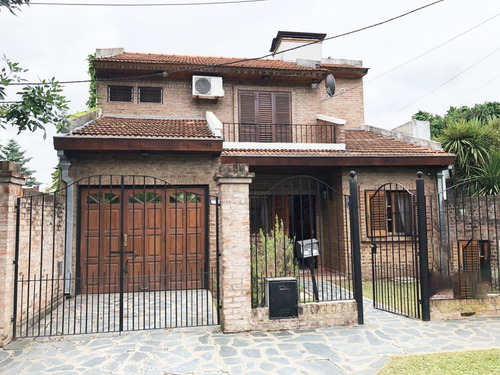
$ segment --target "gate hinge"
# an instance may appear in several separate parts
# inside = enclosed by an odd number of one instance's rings
[[[16,260],[13,260],[13,263],[11,264],[16,265]]]

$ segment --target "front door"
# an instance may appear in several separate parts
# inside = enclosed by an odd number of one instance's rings
[[[169,289],[183,289],[202,288],[205,268],[205,189],[199,188],[178,189],[167,187],[135,186],[126,188],[116,187],[86,187],[81,190],[81,224],[79,270],[80,290],[84,293],[108,293],[118,292],[122,273],[123,277],[123,288],[124,292],[153,291]]]

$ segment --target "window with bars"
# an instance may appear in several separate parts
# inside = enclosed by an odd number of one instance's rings
[[[108,101],[111,102],[129,102],[129,103],[133,102],[133,87],[131,86],[127,86],[109,85],[108,88]]]
[[[142,103],[162,103],[162,88],[160,87],[140,87],[138,88],[139,96],[139,102]]]
[[[412,195],[406,191],[388,190],[380,190],[378,191],[365,191],[366,221],[367,236],[372,237],[397,236],[411,236],[415,234],[415,223],[413,202]]]
[[[239,138],[240,142],[290,142],[292,137],[291,118],[291,92],[249,91],[239,90]]]

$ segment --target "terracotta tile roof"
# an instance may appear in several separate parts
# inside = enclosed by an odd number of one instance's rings
[[[155,119],[133,118],[122,118],[116,117],[102,116],[96,120],[74,130],[69,136],[74,137],[102,137],[163,138],[215,138],[212,133],[205,120],[192,119]]]
[[[310,157],[386,157],[409,156],[454,156],[442,150],[435,150],[411,144],[398,140],[366,131],[360,130],[345,130],[346,142],[346,150],[262,150],[256,149],[250,150],[228,149],[224,149],[222,155],[225,156],[268,156],[299,157],[303,156]]]
[[[263,157],[267,156],[292,157],[326,157],[341,156],[345,156],[348,154],[344,151],[338,150],[273,150],[251,149],[242,150],[240,149],[223,149],[222,156],[263,156]]]
[[[179,65],[210,66],[227,65],[231,67],[262,69],[271,69],[297,71],[327,71],[324,69],[304,66],[291,62],[287,62],[277,59],[261,59],[242,61],[246,58],[211,57],[156,54],[136,53],[125,52],[119,55],[99,58],[94,58],[94,61],[125,62],[148,63]]]
[[[385,136],[362,130],[352,130],[346,129],[345,133],[346,141],[346,148],[349,154],[349,155],[370,156],[454,156],[449,154],[442,150],[434,150],[408,143]]]

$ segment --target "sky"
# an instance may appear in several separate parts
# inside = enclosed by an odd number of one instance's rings
[[[127,52],[159,53],[187,55],[237,57],[256,57],[268,54],[272,39],[279,30],[325,33],[330,37],[380,22],[433,2],[412,0],[271,0],[236,4],[150,7],[39,6],[32,0],[33,5],[25,6],[14,16],[5,9],[0,10],[0,53],[29,70],[24,77],[31,81],[54,77],[59,81],[88,80],[86,58],[98,48],[124,47]],[[323,57],[360,60],[370,69],[364,80],[364,107],[366,124],[389,129],[410,121],[412,115],[420,109],[443,116],[450,106],[470,106],[488,101],[500,101],[500,2],[493,0],[446,0],[399,19],[361,32],[323,42]],[[54,127],[48,126],[45,141],[41,132],[18,134],[15,128],[0,129],[0,143],[5,145],[8,139],[15,138],[32,159],[28,166],[37,172],[36,177],[45,184],[50,183],[51,174],[58,161],[53,146]],[[88,96],[88,84],[65,84],[63,93],[69,101],[70,114],[84,110]],[[66,3],[193,3],[197,0],[57,0]],[[9,91],[8,100],[15,100],[15,91]]]

